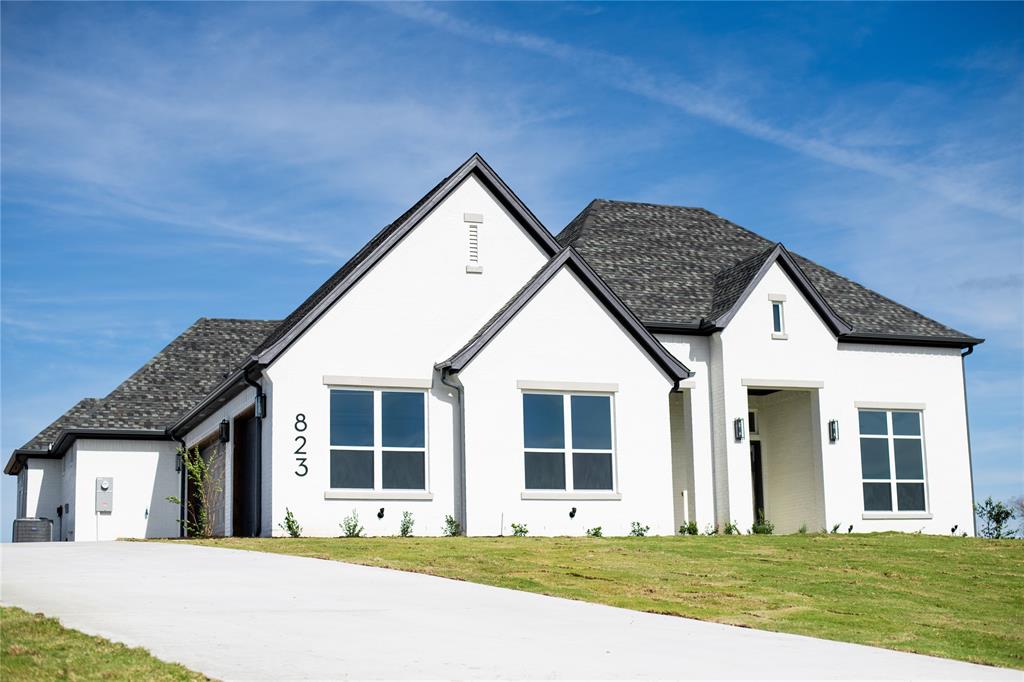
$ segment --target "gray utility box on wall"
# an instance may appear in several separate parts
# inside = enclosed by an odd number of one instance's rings
[[[95,508],[97,513],[111,513],[113,500],[113,477],[96,477],[96,501]]]

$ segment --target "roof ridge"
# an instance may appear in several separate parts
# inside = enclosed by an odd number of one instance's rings
[[[714,215],[711,211],[703,207],[697,206],[689,206],[677,204],[673,204],[650,202],[623,200],[603,198],[594,198],[591,203],[598,202],[602,202],[612,204],[628,205],[649,206],[661,208],[674,208],[678,209],[703,211],[708,213]]]

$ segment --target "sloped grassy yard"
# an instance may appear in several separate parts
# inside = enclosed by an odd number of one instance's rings
[[[215,539],[195,542],[202,545],[280,553],[405,570],[639,610],[872,645],[976,662],[1024,669],[1024,542],[895,534],[829,535],[611,538],[305,538]]]
[[[73,680],[127,680],[188,681],[209,680],[206,676],[191,671],[179,665],[160,661],[141,648],[133,648],[62,627],[57,620],[11,607],[1,607],[0,612],[0,678],[5,682],[66,679]]]

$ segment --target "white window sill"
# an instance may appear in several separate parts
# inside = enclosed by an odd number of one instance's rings
[[[772,340],[788,340],[788,335],[785,333],[773,332],[771,336]]]
[[[926,512],[866,512],[862,514],[862,519],[867,520],[924,520],[933,519],[933,514]]]
[[[589,500],[622,500],[621,493],[610,491],[525,491],[521,493],[521,500],[580,500],[584,501]]]
[[[433,494],[427,491],[401,490],[390,490],[384,491],[368,490],[329,489],[324,492],[324,500],[378,500],[382,501],[401,500],[433,500]]]

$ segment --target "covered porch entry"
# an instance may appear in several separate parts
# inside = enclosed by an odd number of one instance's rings
[[[747,386],[747,426],[750,455],[751,506],[754,520],[761,518],[774,525],[775,534],[795,533],[803,529],[809,532],[818,532],[825,528],[825,511],[822,466],[821,425],[818,388],[800,388],[767,385]]]

